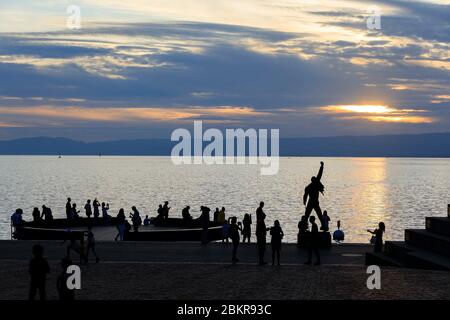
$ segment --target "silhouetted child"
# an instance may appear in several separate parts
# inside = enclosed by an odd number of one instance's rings
[[[232,260],[234,263],[239,261],[239,260],[236,255],[237,255],[237,251],[239,244],[240,240],[239,231],[243,231],[242,230],[240,223],[238,225],[236,216],[231,218],[231,223],[229,227],[229,233],[228,231],[229,238],[231,238],[233,246],[232,256]]]
[[[328,215],[327,211],[326,210],[323,212],[322,219],[322,223],[321,230],[328,232],[329,230],[329,223],[331,220]]]
[[[98,263],[100,260],[96,252],[95,245],[95,237],[93,232],[92,231],[92,227],[90,226],[89,225],[87,235],[87,240],[86,257],[85,259],[87,264],[88,260],[90,251],[92,251],[96,259],[96,263]]]
[[[224,243],[226,241],[228,244],[229,240],[228,236],[229,232],[229,225],[230,227],[228,220],[225,220],[225,221],[222,226],[222,243]]]
[[[308,261],[304,264],[311,264],[312,260],[312,253],[314,252],[316,257],[316,261],[315,265],[319,265],[321,264],[320,259],[320,257],[318,249],[318,244],[319,238],[318,240],[319,232],[318,227],[316,223],[315,222],[315,218],[314,216],[310,216],[309,220],[311,224],[311,229],[309,242],[308,251]]]
[[[150,224],[150,220],[147,214],[146,216],[143,223],[145,227],[146,226],[149,226]]]
[[[277,265],[280,265],[280,255],[282,238],[284,237],[284,234],[280,226],[279,220],[275,220],[274,222],[274,226],[270,228],[271,241],[272,253],[272,265],[276,264],[275,263],[275,255],[277,259]]]
[[[344,241],[345,235],[343,231],[341,230],[340,229],[341,225],[341,221],[339,219],[337,222],[337,227],[338,229],[334,231],[333,236],[333,240],[339,243],[339,242]]]
[[[50,272],[50,269],[47,260],[43,257],[44,249],[41,245],[35,244],[32,249],[33,257],[30,261],[29,268],[29,272],[31,276],[29,295],[29,300],[34,300],[38,290],[39,292],[40,300],[46,300],[46,280],[47,276]]]
[[[59,297],[59,300],[64,301],[70,301],[74,300],[74,296],[75,290],[72,290],[67,287],[67,281],[70,275],[68,274],[67,273],[67,269],[71,264],[72,266],[72,260],[70,260],[70,259],[66,257],[62,259],[61,264],[62,270],[60,274],[57,279],[57,283],[56,285]]]
[[[378,229],[373,230],[375,231],[367,230],[367,231],[375,236],[375,243],[374,252],[382,252],[383,244],[383,234],[385,231],[385,226],[384,222],[380,222],[379,225]]]
[[[245,243],[246,239],[247,239],[250,244],[251,232],[251,226],[252,222],[251,215],[247,213],[247,214],[244,215],[244,218],[242,223],[243,225],[242,236],[243,234],[243,243]]]

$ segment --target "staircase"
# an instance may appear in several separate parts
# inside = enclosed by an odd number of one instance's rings
[[[426,229],[405,229],[405,241],[385,241],[384,253],[366,253],[366,265],[392,266],[412,268],[442,270],[450,270],[450,205],[448,205],[448,217],[426,217]]]

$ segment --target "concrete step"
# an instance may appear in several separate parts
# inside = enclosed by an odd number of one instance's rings
[[[405,229],[405,241],[409,244],[418,248],[450,257],[450,237],[434,233],[429,232],[425,230],[409,229]]]
[[[401,260],[403,264],[407,267],[412,268],[424,269],[441,270],[450,270],[450,258],[439,254],[427,251],[417,247],[411,245],[405,242],[394,242],[388,241],[385,243],[386,253],[389,257]]]
[[[365,264],[367,265],[388,266],[394,267],[398,267],[400,268],[405,267],[404,263],[400,260],[389,256],[383,253],[366,252],[365,257]]]
[[[450,237],[450,218],[448,217],[426,217],[426,230],[433,233],[439,234]]]

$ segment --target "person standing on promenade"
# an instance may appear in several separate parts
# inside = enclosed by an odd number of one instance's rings
[[[169,214],[169,210],[172,208],[168,206],[169,202],[165,200],[164,205],[162,208],[163,217],[164,219],[168,219]]]
[[[317,225],[315,222],[315,216],[310,216],[309,220],[311,224],[311,230],[308,249],[308,261],[304,264],[310,265],[312,261],[312,255],[314,251],[314,253],[316,257],[316,263],[313,265],[320,265],[321,263],[318,247],[319,238],[319,230]]]
[[[222,243],[226,242],[227,244],[229,241],[229,229],[230,225],[228,220],[226,220],[222,225]]]
[[[222,207],[218,214],[218,222],[222,224],[226,221],[225,212],[225,207]]]
[[[100,203],[96,197],[93,202],[94,213],[93,211],[93,213],[94,219],[98,219],[100,215],[99,206],[100,208]]]
[[[96,259],[96,263],[99,263],[100,260],[96,252],[95,245],[95,236],[93,232],[92,233],[92,228],[90,225],[88,228],[87,235],[86,259],[86,263],[88,263],[89,255],[90,251],[92,251]]]
[[[29,293],[29,300],[34,300],[38,290],[39,292],[40,300],[46,300],[46,280],[47,276],[50,272],[50,268],[46,259],[43,257],[44,249],[41,245],[35,244],[32,249],[33,257],[30,261],[29,268],[29,272],[31,276],[30,286]]]
[[[118,232],[114,240],[115,240],[116,242],[119,237],[122,242],[124,238],[124,236],[126,225],[126,219],[125,215],[124,210],[125,209],[121,208],[116,218],[116,225]]]
[[[104,203],[106,202],[102,202],[101,206],[102,208],[102,216],[105,225],[108,225],[110,220],[110,216],[108,214],[109,207],[109,203],[107,204]]]
[[[200,217],[199,218],[201,222],[202,228],[202,244],[205,245],[208,243],[208,230],[210,219],[210,213],[209,215],[210,210],[211,209],[205,206],[201,206],[200,209],[202,213]]]
[[[15,211],[11,216],[11,224],[15,227],[22,225],[24,221],[23,220],[22,213],[23,215],[23,210],[19,208],[15,210]]]
[[[92,213],[91,201],[92,200],[88,199],[84,207],[85,211],[85,213],[88,219],[91,217]]]
[[[266,214],[265,214],[263,210],[264,206],[264,202],[261,201],[259,206],[256,211],[256,216],[257,220],[256,229],[257,244],[258,250],[259,265],[263,265],[267,264],[264,260],[265,251],[266,247],[266,239],[267,229],[265,223]]]
[[[375,231],[367,230],[367,231],[375,236],[375,241],[374,252],[377,253],[382,252],[383,244],[383,234],[385,231],[385,226],[384,222],[380,222],[379,225],[378,229],[373,230]]]
[[[329,223],[331,220],[326,210],[324,210],[322,218],[322,225],[321,230],[325,231],[323,232],[328,232],[329,230]]]
[[[249,243],[250,243],[251,233],[251,226],[252,222],[251,215],[247,213],[244,216],[243,223],[242,221],[243,227],[242,233],[243,237],[243,242],[244,244],[247,238],[248,242]]]
[[[232,262],[235,263],[239,261],[237,257],[237,251],[239,244],[240,240],[239,231],[242,231],[240,224],[241,223],[237,224],[237,220],[236,216],[231,218],[231,223],[229,227],[229,237],[231,238],[233,246],[232,257]]]
[[[72,266],[72,261],[70,258],[66,257],[62,259],[61,264],[62,269],[57,279],[57,281],[56,285],[59,298],[60,301],[73,301],[75,298],[75,290],[67,288],[67,281],[70,275],[68,274],[67,273],[67,269],[71,264]]]
[[[41,220],[41,213],[37,207],[36,206],[33,210],[32,214],[33,220],[33,222],[40,222]]]
[[[322,177],[324,168],[324,163],[320,161],[320,168],[318,173],[316,177],[311,177],[311,182],[305,189],[303,199],[303,203],[306,207],[305,214],[307,220],[314,209],[323,228],[322,215],[322,211],[320,207],[319,200],[319,193],[323,194],[324,190],[324,185],[320,182]]]
[[[138,229],[141,224],[142,224],[142,220],[139,212],[135,206],[133,206],[132,209],[133,213],[130,213],[130,219],[131,217],[134,232],[138,232]]]
[[[66,216],[67,220],[71,220],[72,218],[72,211],[71,198],[69,198],[71,197],[67,198],[66,209]]]
[[[272,265],[276,264],[275,263],[275,255],[277,259],[277,265],[280,265],[280,255],[282,239],[284,237],[284,233],[280,226],[279,220],[275,220],[274,222],[274,226],[270,228],[271,241],[272,253]]]
[[[213,222],[217,222],[218,220],[219,208],[216,208],[214,213],[213,214]]]

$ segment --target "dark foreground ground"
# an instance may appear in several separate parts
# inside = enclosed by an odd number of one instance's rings
[[[239,251],[240,263],[236,265],[230,264],[231,245],[213,244],[203,247],[196,243],[128,243],[98,242],[97,250],[102,260],[99,264],[90,264],[82,267],[82,289],[76,292],[76,299],[103,299],[107,300],[124,299],[253,299],[283,300],[288,299],[450,299],[450,272],[387,268],[382,268],[381,278],[382,290],[368,290],[366,284],[368,275],[364,263],[364,251],[371,250],[371,246],[352,244],[334,246],[330,251],[322,252],[323,266],[305,266],[306,253],[293,245],[284,245],[282,253],[282,266],[256,266],[256,248],[254,244],[242,246]],[[0,241],[0,299],[27,299],[29,280],[27,269],[33,242],[17,241]],[[56,278],[60,271],[59,260],[65,253],[65,247],[56,242],[40,242],[45,247],[52,271],[48,278],[47,287],[48,299],[57,299],[55,286]],[[269,261],[270,245],[266,256]]]

